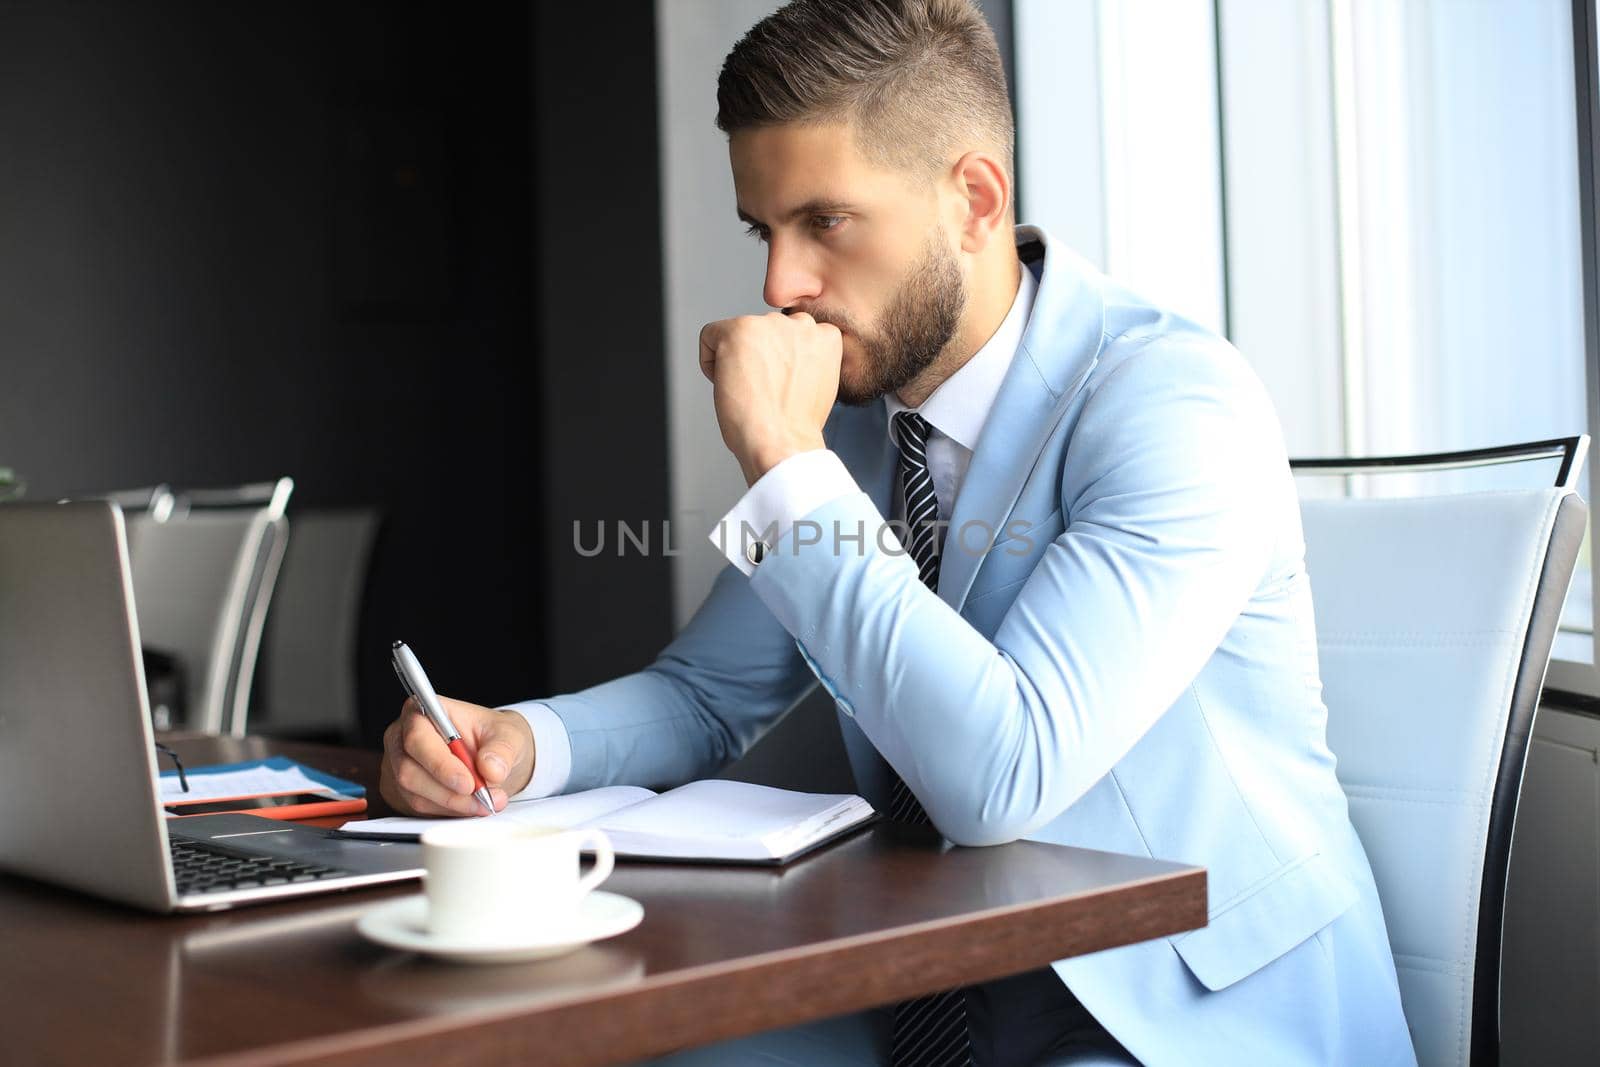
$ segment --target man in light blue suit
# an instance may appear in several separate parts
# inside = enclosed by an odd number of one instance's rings
[[[1274,412],[1257,379],[1226,341],[1119,288],[1038,228],[1012,226],[1010,109],[992,35],[969,0],[800,0],[760,23],[730,54],[719,85],[719,124],[728,133],[740,215],[769,249],[764,298],[782,313],[710,323],[700,341],[724,439],[751,488],[713,535],[731,561],[686,629],[649,668],[586,691],[497,710],[450,702],[497,800],[631,782],[661,786],[704,776],[734,760],[817,681],[834,697],[856,782],[875,806],[971,847],[1028,839],[1186,861],[1209,870],[1209,925],[1190,933],[1055,963],[1051,969],[953,993],[926,1010],[871,1013],[691,1053],[692,1062],[1293,1064],[1414,1064],[1379,901],[1328,751],[1298,506]],[[471,814],[470,782],[410,705],[388,733],[383,788],[390,801],[423,814]],[[935,1055],[915,1027],[942,1018]]]

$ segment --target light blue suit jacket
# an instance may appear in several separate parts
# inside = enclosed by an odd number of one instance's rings
[[[895,466],[882,404],[835,410],[825,434],[862,489],[812,512],[748,577],[729,567],[683,632],[647,670],[548,703],[570,732],[573,790],[617,783],[672,784],[705,775],[733,760],[818,680],[835,699],[858,789],[881,807],[893,765],[950,841],[979,846],[1023,838],[1191,862],[1209,870],[1209,926],[1186,934],[1059,962],[1055,968],[1091,1012],[1145,1064],[1413,1063],[1381,911],[1328,749],[1298,505],[1276,417],[1259,381],[1227,342],[1122,290],[1035,228],[1020,227],[1019,250],[1041,281],[1029,324],[976,448],[950,520],[937,595],[923,586],[909,557],[882,551],[876,531],[889,511]]]

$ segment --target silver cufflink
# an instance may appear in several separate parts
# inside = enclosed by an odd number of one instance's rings
[[[764,542],[758,541],[754,541],[747,545],[745,551],[746,558],[752,566],[758,565],[765,557],[767,553],[767,546]]]

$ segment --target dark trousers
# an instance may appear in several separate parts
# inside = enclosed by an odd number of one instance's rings
[[[970,1034],[976,1067],[1027,1067],[1053,1055],[1079,1049],[1101,1049],[1128,1054],[1090,1014],[1049,967],[969,987],[965,990]]]
[[[1092,1018],[1049,968],[968,988],[967,999],[975,1060],[979,1067],[1069,1067],[1078,1062],[1137,1066],[1137,1061]],[[694,1049],[651,1062],[652,1067],[884,1067],[888,1062],[893,1009],[880,1008]]]

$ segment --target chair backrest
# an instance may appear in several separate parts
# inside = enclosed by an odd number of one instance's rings
[[[176,499],[169,485],[162,484],[152,486],[90,494],[74,494],[79,499],[103,499],[117,504],[126,515],[148,512],[158,521],[164,521],[172,512]]]
[[[127,516],[129,552],[141,638],[147,647],[174,655],[182,667],[186,728],[215,733],[244,734],[252,676],[268,608],[287,541],[288,523],[283,513],[293,482],[283,478],[267,493],[224,491],[226,497],[200,504],[182,494],[164,519],[155,511]]]
[[[1586,525],[1587,507],[1565,486],[1410,498],[1346,498],[1305,500],[1302,508],[1331,746],[1357,831],[1369,856],[1393,948],[1404,1008],[1422,1066],[1498,1062],[1501,930],[1510,846],[1528,741],[1559,617]],[[1562,472],[1568,486],[1576,476],[1576,464]]]
[[[252,696],[251,731],[274,735],[351,737],[358,727],[356,645],[360,608],[378,516],[371,510],[297,512],[294,541],[285,559],[264,638],[261,659],[262,681]]]
[[[189,488],[172,494],[171,514],[183,515],[192,510],[208,510],[234,508],[262,508],[280,516],[284,511],[294,487],[293,479],[281,477],[274,480],[221,487]]]
[[[264,634],[269,606],[272,602],[289,540],[289,525],[286,517],[280,514],[268,518],[248,565],[249,578],[240,607],[242,621],[232,643],[222,698],[223,719],[219,730],[237,737],[245,736],[255,668]],[[245,558],[250,555],[247,544]]]

